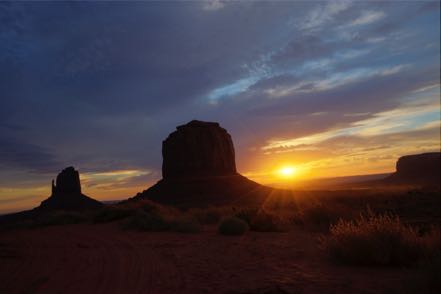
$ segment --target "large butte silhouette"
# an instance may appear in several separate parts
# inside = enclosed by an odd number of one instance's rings
[[[163,158],[162,171],[163,178],[152,187],[136,195],[133,200],[146,198],[163,204],[176,205],[200,206],[230,203],[236,203],[262,201],[273,189],[261,185],[239,174],[236,169],[234,148],[233,141],[230,134],[216,122],[206,122],[195,120],[177,127],[162,143],[162,154]]]
[[[396,164],[396,171],[384,180],[384,183],[390,184],[415,185],[427,187],[428,186],[440,186],[441,154],[440,152],[430,152],[432,153],[427,153],[403,156],[399,158]]]

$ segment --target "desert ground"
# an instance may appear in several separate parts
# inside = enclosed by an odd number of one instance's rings
[[[419,266],[370,266],[348,265],[335,262],[323,248],[321,240],[330,234],[327,226],[334,221],[330,211],[341,214],[344,206],[354,213],[369,202],[375,211],[382,212],[393,207],[394,211],[416,227],[423,228],[439,223],[439,194],[410,192],[400,196],[383,197],[368,195],[366,199],[351,195],[343,197],[330,196],[333,200],[323,209],[300,221],[295,221],[283,230],[270,232],[249,231],[239,236],[226,236],[219,233],[217,224],[204,224],[198,232],[187,233],[171,231],[153,231],[131,230],[120,226],[125,220],[118,220],[102,223],[85,222],[61,225],[55,224],[3,230],[0,234],[0,293],[421,293],[432,291],[420,280],[421,272]],[[425,209],[418,211],[418,205]]]
[[[318,239],[320,233],[313,233],[300,229],[294,231],[279,233],[250,232],[244,236],[230,237],[219,235],[212,225],[199,234],[188,234],[164,232],[131,232],[122,230],[114,224],[91,225],[83,224],[49,227],[36,230],[11,232],[0,237],[1,257],[0,275],[3,282],[0,287],[1,293],[398,293],[404,290],[405,283],[414,272],[408,269],[372,268],[359,268],[333,265],[319,248]]]

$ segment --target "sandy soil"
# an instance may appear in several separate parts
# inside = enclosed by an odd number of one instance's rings
[[[312,233],[300,228],[290,232],[280,233],[262,233],[250,232],[241,237],[229,237],[218,235],[215,227],[207,227],[204,232],[196,234],[132,232],[121,230],[117,224],[94,225],[80,224],[0,233],[0,293],[399,293],[412,271],[403,269],[346,267],[333,265],[318,247],[318,233]]]

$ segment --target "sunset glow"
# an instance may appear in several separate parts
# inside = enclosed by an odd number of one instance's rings
[[[0,3],[0,293],[59,293],[174,293],[340,293],[439,293],[441,167],[441,0],[307,0],[27,1],[4,1]]]
[[[27,3],[17,2],[1,10],[0,33],[3,48],[0,52],[0,74],[4,87],[0,104],[0,212],[34,207],[49,195],[51,180],[65,167],[71,165],[80,171],[84,191],[99,200],[120,199],[130,197],[156,183],[162,176],[161,143],[174,128],[193,119],[217,122],[232,136],[237,171],[254,181],[266,185],[295,185],[313,179],[394,172],[397,158],[404,155],[440,151],[440,10],[438,1],[385,1],[389,4],[369,1],[272,1],[271,5],[257,1],[246,5],[236,1],[185,1],[164,5],[159,2],[136,2],[124,4],[89,2],[83,5],[45,2]]]
[[[297,171],[297,169],[295,167],[291,166],[285,166],[281,168],[278,171],[279,176],[283,178],[290,178],[294,177]]]

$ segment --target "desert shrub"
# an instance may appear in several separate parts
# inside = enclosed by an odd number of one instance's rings
[[[171,222],[170,229],[173,231],[183,233],[197,233],[201,231],[201,225],[196,221],[195,220],[182,218],[183,219],[175,219],[175,220]]]
[[[330,235],[324,243],[331,257],[340,262],[348,264],[365,265],[408,265],[415,264],[427,251],[424,239],[418,236],[416,230],[402,224],[399,218],[388,214],[382,215],[376,215],[369,210],[366,214],[362,215],[357,219],[353,221],[348,221],[340,220],[335,224],[330,226]]]
[[[308,205],[304,206],[292,219],[293,223],[298,224],[307,225],[311,225],[323,227],[327,229],[332,223],[336,223],[340,219],[345,218],[349,218],[349,214],[347,210],[343,206],[339,205],[333,204],[326,205],[321,203],[315,203]]]
[[[224,213],[225,212],[221,209],[217,208],[208,208],[204,209],[193,209],[189,211],[188,210],[188,214],[192,216],[194,218],[201,224],[206,224],[208,225],[213,224],[217,224],[221,219]]]
[[[246,222],[252,231],[267,232],[278,232],[284,230],[284,225],[282,219],[274,213],[268,212],[262,209],[242,209],[235,214],[235,218],[236,217]]]
[[[140,202],[140,208],[147,213],[154,213],[158,212],[159,209],[159,205],[153,202],[148,200],[143,200],[145,201]]]
[[[243,235],[248,229],[248,224],[244,221],[241,219],[237,217],[226,217],[220,224],[218,230],[220,234],[227,235]]]
[[[136,205],[131,208],[135,209],[139,209],[149,214],[151,214],[163,217],[164,219],[171,220],[175,218],[179,218],[182,217],[182,211],[170,206],[161,205],[161,204],[154,202],[150,200],[142,200]]]
[[[166,220],[162,215],[155,213],[147,213],[142,210],[137,210],[135,214],[129,217],[123,225],[124,228],[127,229],[143,231],[166,231],[171,229],[171,223]]]
[[[114,207],[105,207],[97,211],[97,212],[94,217],[94,222],[97,223],[103,223],[110,222],[123,219],[128,217],[134,214],[135,212],[133,209],[123,208],[112,206]]]
[[[237,211],[234,216],[244,221],[248,224],[250,224],[257,214],[258,213],[258,209],[256,208],[244,208]]]

